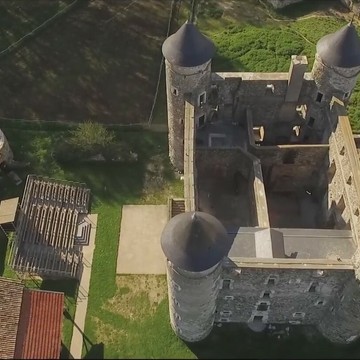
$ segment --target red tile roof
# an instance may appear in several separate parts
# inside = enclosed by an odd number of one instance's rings
[[[62,293],[24,289],[17,340],[15,350],[15,359],[59,359],[61,348],[61,336],[64,301],[64,294]]]
[[[9,359],[14,358],[14,353],[18,328],[24,285],[20,282],[0,277],[0,359]]]

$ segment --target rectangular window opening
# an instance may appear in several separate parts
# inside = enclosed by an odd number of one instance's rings
[[[319,103],[322,101],[323,95],[323,94],[319,92],[317,93],[316,102],[320,102]]]
[[[204,92],[200,94],[198,100],[198,106],[200,106],[200,107],[205,104],[206,100],[206,92]]]
[[[257,315],[255,317],[254,315],[253,322],[262,322],[263,320],[263,316]]]
[[[266,299],[270,299],[271,293],[270,291],[264,291],[263,296],[262,294],[262,298]]]
[[[316,291],[318,284],[317,282],[312,282],[310,286],[308,292],[316,292]]]
[[[312,128],[315,122],[315,118],[314,117],[310,117],[309,120],[308,125],[311,129]]]
[[[261,302],[257,307],[257,311],[267,311],[269,307],[270,306],[266,303],[265,302]]]
[[[231,280],[227,279],[224,279],[222,282],[222,289],[230,289],[230,286]]]
[[[205,115],[203,115],[199,117],[198,120],[198,126],[200,127],[204,126],[205,122]]]

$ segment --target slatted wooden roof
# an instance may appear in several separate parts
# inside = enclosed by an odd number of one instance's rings
[[[75,241],[77,234],[77,230],[81,221],[81,214],[87,214],[90,200],[90,190],[83,184],[46,178],[33,175],[28,175],[16,225],[16,238],[11,250],[10,263],[15,270],[23,272],[29,272],[44,275],[67,277],[77,277],[82,259],[81,247]]]

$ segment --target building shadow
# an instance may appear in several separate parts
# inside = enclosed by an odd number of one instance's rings
[[[267,330],[261,333],[255,333],[248,329],[246,325],[242,324],[227,324],[223,323],[221,327],[214,326],[210,335],[202,341],[195,343],[185,343],[188,347],[198,359],[218,359],[222,358],[231,359],[360,359],[360,342],[357,341],[353,344],[345,346],[331,343],[320,335],[315,328],[302,326],[290,326],[289,336],[277,335],[283,333],[281,330],[275,333]]]
[[[98,344],[94,344],[86,334],[79,327],[75,322],[71,315],[70,314],[67,310],[64,310],[64,314],[65,318],[71,321],[73,325],[73,326],[77,328],[81,334],[83,338],[83,348],[85,348],[86,353],[84,357],[82,358],[87,359],[104,359],[104,345],[102,342]],[[72,355],[71,355],[69,350],[64,346],[63,345],[62,354],[66,355],[66,353],[68,357],[64,357],[64,358],[69,359],[73,359]]]
[[[104,345],[101,341],[101,343],[92,345],[88,352],[86,354],[83,359],[104,359]]]

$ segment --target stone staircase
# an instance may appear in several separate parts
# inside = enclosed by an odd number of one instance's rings
[[[173,198],[169,199],[169,218],[171,218],[181,213],[184,213],[185,211],[185,200],[183,199],[171,199]]]

